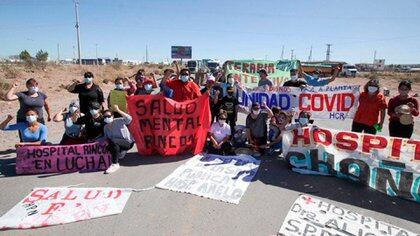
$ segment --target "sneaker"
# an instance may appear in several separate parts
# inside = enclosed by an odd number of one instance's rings
[[[105,172],[105,174],[109,174],[113,173],[119,169],[120,167],[121,166],[117,163],[115,164],[111,164],[111,166],[109,166],[109,167]]]

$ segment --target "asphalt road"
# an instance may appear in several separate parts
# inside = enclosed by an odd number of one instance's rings
[[[272,235],[276,234],[293,202],[302,193],[307,193],[331,203],[370,217],[416,232],[420,232],[420,204],[406,200],[390,197],[361,185],[333,177],[302,175],[292,172],[283,161],[268,157],[263,159],[258,173],[238,205],[229,204],[188,194],[156,189],[132,194],[122,214],[62,225],[30,230],[8,230],[0,233],[6,235],[166,235]],[[165,158],[157,157],[139,157],[134,150],[121,162],[121,170],[111,175],[105,175],[101,172],[89,173],[55,174],[16,176],[14,170],[15,154],[7,150],[0,152],[0,187],[0,214],[4,214],[28,194],[33,187],[53,187],[84,183],[83,187],[119,187],[142,188],[153,186],[159,182],[187,160],[191,156],[182,156]],[[340,122],[316,122],[319,126],[346,130],[350,130],[350,121]],[[388,133],[385,124],[384,134]],[[418,132],[414,138],[419,139]]]

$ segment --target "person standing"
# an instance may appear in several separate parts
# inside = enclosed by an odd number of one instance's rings
[[[258,83],[258,87],[264,86],[268,86],[270,88],[273,86],[272,81],[271,82],[268,78],[268,74],[266,69],[260,69],[258,72],[260,79]]]
[[[119,159],[124,158],[127,153],[134,145],[134,140],[127,127],[132,121],[132,117],[128,114],[119,109],[119,108],[116,104],[112,109],[120,114],[121,118],[114,118],[112,112],[108,110],[103,112],[104,121],[106,124],[104,127],[104,133],[105,143],[107,143],[107,148],[111,154],[112,158],[112,163],[110,167],[105,171],[106,174],[110,174],[116,171],[120,168]]]
[[[246,117],[246,123],[247,135],[249,144],[253,147],[256,152],[255,156],[258,157],[264,154],[265,150],[267,146],[267,120],[273,116],[272,111],[263,103],[262,107],[265,111],[263,114],[258,103],[252,103],[251,113]]]
[[[238,99],[234,96],[234,88],[232,87],[228,87],[227,90],[227,96],[223,97],[221,101],[221,107],[225,112],[226,110],[227,118],[226,120],[229,125],[231,129],[231,133],[233,134],[235,133],[235,129],[238,113],[238,107],[239,103]]]
[[[210,75],[207,75],[206,78],[206,84],[205,84],[203,89],[199,90],[201,94],[207,93],[209,96],[209,101],[210,109],[212,117],[211,119],[211,123],[213,123],[218,115],[220,110],[221,101],[222,97],[222,89],[219,85],[215,85],[215,80],[214,76]]]
[[[162,85],[167,87],[173,90],[172,99],[178,102],[182,102],[195,99],[201,96],[200,89],[197,84],[190,79],[190,74],[189,70],[184,68],[185,69],[181,69],[179,73],[177,74],[177,78],[169,81],[166,79],[162,79]],[[179,69],[177,62],[174,62],[176,66],[178,73]]]
[[[378,79],[371,79],[366,83],[364,87],[364,91],[360,94],[359,99],[359,105],[353,120],[352,127],[352,132],[363,132],[371,134],[376,134],[376,132],[382,129],[385,117],[387,105],[384,95],[380,91],[380,85]],[[378,123],[378,117],[380,118]]]
[[[399,83],[398,89],[399,95],[396,96],[390,99],[388,105],[388,115],[390,116],[389,123],[389,130],[390,136],[396,137],[407,138],[411,138],[414,128],[414,121],[413,117],[419,115],[419,108],[417,99],[415,97],[408,95],[411,90],[411,82],[404,80]]]
[[[302,88],[306,86],[307,84],[307,82],[298,78],[298,71],[295,69],[291,69],[290,72],[290,80],[286,81],[283,85],[283,86],[288,87],[297,87]]]
[[[32,78],[26,81],[26,85],[27,91],[17,92],[16,94],[16,90],[18,86],[17,82],[14,83],[6,95],[6,99],[9,101],[13,101],[18,100],[20,105],[19,109],[17,113],[17,122],[26,122],[26,118],[25,113],[28,108],[32,108],[35,109],[38,115],[38,121],[43,124],[45,123],[43,112],[43,108],[47,113],[47,121],[51,121],[51,111],[49,105],[47,101],[47,95],[39,91],[38,82]]]
[[[104,95],[102,89],[98,85],[94,84],[93,80],[94,76],[92,72],[86,72],[84,75],[84,79],[83,83],[77,80],[73,84],[68,87],[69,92],[78,94],[80,105],[80,111],[90,117],[90,111],[89,113],[91,103],[99,103],[102,107],[102,108],[106,107],[105,104]]]

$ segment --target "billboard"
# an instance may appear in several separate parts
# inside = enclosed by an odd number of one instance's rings
[[[172,46],[171,49],[171,58],[176,59],[191,59],[192,57],[192,47],[190,46]]]

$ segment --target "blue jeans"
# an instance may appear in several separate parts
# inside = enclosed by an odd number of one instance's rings
[[[282,147],[282,141],[279,142],[275,144],[271,145],[271,148],[277,149],[281,149]],[[270,142],[276,138],[278,137],[274,137],[274,131],[270,129],[269,132],[269,140]]]

